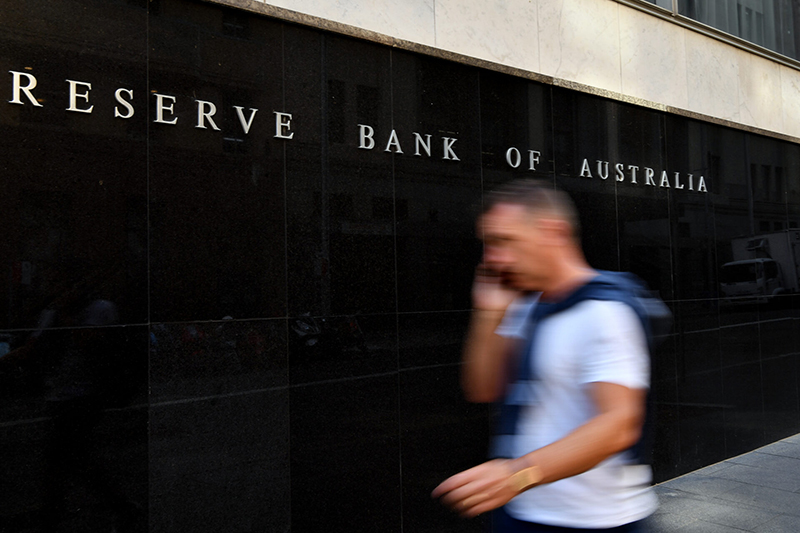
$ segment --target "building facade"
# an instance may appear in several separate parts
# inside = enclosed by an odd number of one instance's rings
[[[0,327],[0,530],[12,532],[109,531],[482,531],[488,519],[463,521],[438,506],[428,494],[442,479],[484,458],[494,407],[465,402],[459,388],[460,351],[469,316],[472,275],[481,253],[473,223],[486,191],[513,178],[540,177],[569,192],[579,207],[586,258],[597,268],[633,271],[664,299],[676,317],[673,330],[653,356],[654,429],[653,468],[659,482],[800,432],[799,354],[800,346],[800,73],[795,35],[798,2],[658,3],[574,0],[463,3],[443,0],[347,2],[224,0],[68,0],[57,2],[4,1],[0,18],[0,196],[4,206]]]

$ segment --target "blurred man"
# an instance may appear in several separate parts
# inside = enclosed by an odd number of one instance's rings
[[[649,466],[638,464],[637,451],[645,416],[650,367],[649,352],[653,311],[663,314],[666,308],[647,294],[632,275],[594,270],[585,261],[579,242],[577,216],[569,197],[548,185],[529,180],[509,184],[490,197],[476,229],[484,244],[484,257],[473,283],[473,312],[466,346],[462,380],[468,399],[477,402],[503,401],[500,424],[493,446],[495,459],[446,479],[432,495],[467,518],[498,508],[495,525],[497,531],[534,531],[605,530],[631,532],[642,531],[642,520],[656,509]]]

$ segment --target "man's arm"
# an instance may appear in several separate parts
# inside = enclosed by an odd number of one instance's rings
[[[464,349],[464,363],[461,377],[463,390],[469,402],[484,403],[497,401],[503,394],[507,377],[507,371],[512,354],[514,341],[508,338],[502,337],[495,332],[503,319],[503,311],[479,309],[475,309],[472,313],[467,338]]]
[[[513,353],[514,340],[495,334],[509,305],[520,293],[503,285],[498,275],[480,265],[477,269],[472,291],[473,309],[464,350],[464,365],[462,369],[462,387],[468,400],[475,402],[492,402],[498,400],[504,391],[509,360]]]
[[[600,382],[590,384],[592,398],[598,411],[597,415],[560,440],[523,456],[521,464],[528,466],[539,465],[543,475],[542,482],[547,483],[580,474],[592,468],[604,460],[633,446],[639,439],[644,421],[647,391],[643,389],[634,389],[612,383]]]
[[[464,516],[475,516],[504,505],[519,493],[509,482],[512,475],[526,468],[537,466],[541,477],[539,483],[549,483],[585,472],[609,457],[633,446],[639,439],[644,418],[646,390],[629,388],[618,384],[599,382],[590,384],[592,398],[597,408],[597,415],[560,440],[514,460],[493,460],[448,478],[433,491],[432,495]]]

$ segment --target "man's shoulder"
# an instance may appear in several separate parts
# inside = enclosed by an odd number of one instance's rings
[[[545,327],[547,342],[570,347],[586,353],[593,353],[601,347],[646,343],[646,333],[636,312],[628,305],[622,302],[613,300],[585,300],[562,312],[548,318]]]
[[[655,291],[650,290],[646,284],[634,274],[625,272],[598,271],[599,275],[586,285],[578,299],[588,299],[620,302],[628,306],[638,318],[648,337],[648,343],[652,343],[670,332],[672,324],[672,313],[660,298]]]
[[[606,300],[586,299],[576,304],[559,315],[574,320],[588,321],[591,323],[603,324],[611,321],[624,320],[629,320],[638,321],[637,315],[633,308],[625,302],[618,300]]]

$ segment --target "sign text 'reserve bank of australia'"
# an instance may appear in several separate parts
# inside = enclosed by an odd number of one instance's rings
[[[585,157],[581,164],[580,177],[607,180],[613,177],[613,181],[641,185],[708,193],[704,176],[674,172],[670,175],[666,170],[659,171],[649,167],[616,162],[613,166],[614,172],[612,177],[609,161],[597,160],[590,164],[589,159]],[[432,135],[413,132],[412,144],[414,156],[440,157],[444,160],[455,162],[460,160],[456,151],[457,138],[443,136],[438,139],[441,143],[432,145]],[[11,70],[12,80],[12,98],[8,103],[44,107],[34,94],[38,81],[33,74]],[[406,154],[396,131],[392,129],[384,145],[376,140],[374,127],[364,124],[358,124],[358,149],[369,150],[382,147],[384,152]],[[92,83],[67,79],[67,111],[88,114],[93,112],[90,94]],[[155,103],[155,124],[176,125],[179,118],[174,114],[177,97],[153,92]],[[513,169],[520,168],[535,171],[541,156],[540,151],[528,149],[524,156],[517,147],[509,147],[505,154],[506,163]],[[217,106],[212,102],[194,98],[196,109],[195,128],[220,130],[215,120]],[[119,88],[114,91],[115,102],[114,118],[129,119],[134,116],[133,89]],[[287,140],[293,139],[292,114],[273,110],[275,138]],[[259,109],[233,106],[243,134],[248,135]]]

